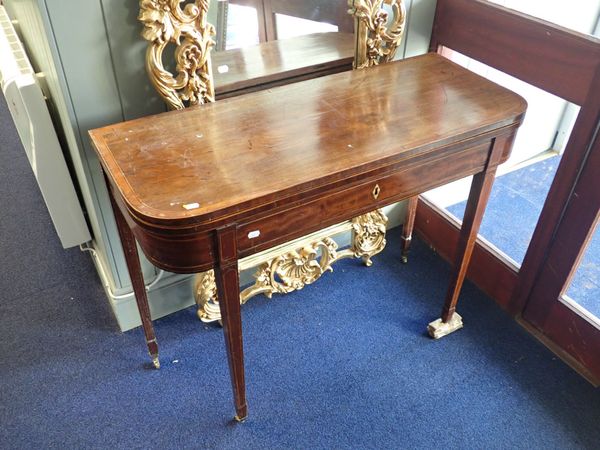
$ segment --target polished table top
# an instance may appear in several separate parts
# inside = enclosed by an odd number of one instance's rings
[[[435,54],[421,56],[360,71],[351,71],[187,109],[134,120],[92,131],[91,135],[103,166],[120,191],[128,207],[138,218],[156,223],[179,221],[196,222],[269,203],[280,202],[291,194],[312,189],[391,164],[470,137],[519,122],[526,108],[526,102],[517,95]]]

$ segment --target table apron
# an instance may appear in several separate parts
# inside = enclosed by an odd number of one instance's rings
[[[484,170],[488,159],[493,138],[459,151],[418,164],[401,165],[392,172],[369,178],[348,188],[330,193],[326,191],[306,201],[278,208],[267,215],[263,213],[260,218],[249,216],[237,221],[238,258],[242,258],[340,222],[357,216]],[[160,229],[149,230],[125,215],[145,255],[157,267],[176,273],[196,273],[214,268],[216,259],[214,253],[214,229],[178,234],[171,232],[161,233]],[[119,200],[120,207],[124,209],[124,204]]]
[[[491,140],[452,155],[434,160],[422,165],[401,167],[393,173],[367,180],[356,186],[337,192],[323,195],[319,198],[259,219],[240,223],[238,227],[238,251],[241,258],[343,221],[405,199],[450,182],[482,171],[485,167],[491,145]]]

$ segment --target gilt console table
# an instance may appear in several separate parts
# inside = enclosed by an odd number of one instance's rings
[[[516,132],[524,116],[527,104],[521,97],[435,54],[429,54],[360,71],[345,72],[212,103],[135,120],[91,131],[91,137],[106,176],[150,355],[158,367],[158,346],[153,329],[136,246],[136,240],[149,260],[159,268],[178,273],[193,273],[214,269],[219,293],[219,301],[238,421],[247,417],[239,291],[238,260],[261,251],[463,177],[474,174],[452,276],[441,318],[429,325],[434,338],[463,326],[455,308],[497,166],[508,158]]]

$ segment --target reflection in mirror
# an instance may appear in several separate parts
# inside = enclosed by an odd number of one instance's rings
[[[215,50],[228,50],[256,45],[260,43],[259,36],[259,21],[257,9],[249,6],[234,4],[229,5],[228,2],[218,2],[219,6],[224,10],[220,13],[224,15],[216,34],[221,37],[221,45]]]
[[[224,0],[211,3],[210,0],[141,0],[138,20],[144,24],[142,35],[147,40],[146,67],[150,80],[170,109],[182,109],[187,106],[212,102],[216,99],[228,97],[349,70],[354,66],[360,69],[392,60],[401,41],[406,19],[404,0],[350,0],[351,8],[347,11],[346,0],[308,0],[301,2],[289,0]],[[227,38],[235,32],[228,30],[229,4],[234,5],[244,2],[246,16],[237,19],[241,24],[259,22],[241,30],[238,40],[256,44],[248,47],[227,49]],[[390,24],[390,14],[381,8],[384,3],[391,6],[394,14]],[[278,39],[278,34],[285,35],[278,27],[286,26],[287,39]],[[259,44],[253,36],[257,28]],[[357,30],[355,34],[349,32],[355,25]],[[163,59],[171,54],[170,62]],[[213,52],[213,47],[223,50]]]
[[[328,74],[351,69],[354,52],[353,19],[348,12],[348,0],[231,0],[219,1],[211,0],[208,19],[216,28],[216,45],[212,55],[212,63],[217,99],[253,90],[262,89],[293,80]]]
[[[336,25],[290,16],[282,14],[275,14],[275,21],[278,39],[284,39],[317,33],[332,32],[338,32],[340,28]]]

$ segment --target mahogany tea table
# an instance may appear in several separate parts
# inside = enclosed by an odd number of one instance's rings
[[[429,54],[360,71],[344,72],[199,106],[138,119],[94,130],[90,134],[105,174],[150,354],[158,368],[158,352],[136,246],[136,240],[148,259],[159,268],[176,273],[192,273],[215,269],[237,420],[247,418],[239,289],[238,259],[470,175],[474,175],[463,223],[452,276],[441,318],[430,324],[430,333],[437,338],[463,326],[459,315],[454,311],[498,165],[509,157],[514,138],[527,106],[521,97],[435,54]]]

